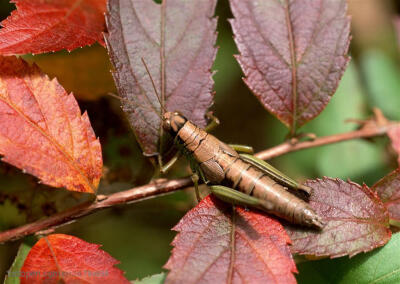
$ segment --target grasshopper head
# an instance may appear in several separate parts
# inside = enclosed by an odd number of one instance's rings
[[[163,128],[170,133],[175,136],[184,125],[187,121],[187,120],[183,115],[178,112],[165,112],[163,118]]]

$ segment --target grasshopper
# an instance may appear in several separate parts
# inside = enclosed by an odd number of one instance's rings
[[[292,223],[322,229],[324,224],[320,216],[310,207],[308,203],[288,191],[289,188],[310,195],[312,189],[291,179],[267,163],[253,156],[251,147],[238,145],[228,145],[219,140],[204,129],[200,128],[178,112],[168,112],[164,107],[143,57],[142,61],[149,76],[163,113],[160,117],[162,129],[172,136],[179,151],[170,161],[163,166],[161,155],[158,155],[161,172],[165,172],[177,161],[181,152],[188,158],[193,172],[192,179],[194,183],[197,197],[200,199],[198,184],[200,178],[208,185],[212,193],[220,199],[229,203],[241,205],[259,209],[285,219]],[[217,125],[214,118],[213,126]]]
[[[264,161],[248,154],[253,151],[249,147],[237,145],[227,145],[191,122],[178,112],[164,112],[162,126],[174,138],[174,142],[190,161],[194,173],[193,178],[197,195],[199,175],[205,183],[209,185],[212,193],[220,199],[227,202],[256,208],[275,215],[296,224],[322,229],[324,224],[321,218],[306,202],[289,192],[288,188],[301,191],[310,196],[312,189],[300,184],[283,174]]]

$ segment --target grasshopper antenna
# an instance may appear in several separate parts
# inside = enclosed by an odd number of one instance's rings
[[[148,74],[152,84],[154,90],[158,101],[162,110],[162,114],[166,113],[167,111],[164,106],[160,97],[158,93],[153,79],[151,75],[147,65],[143,57],[141,57],[141,60],[146,70],[147,74]]]
[[[109,92],[105,95],[107,95],[113,98],[117,99],[121,101],[125,100],[124,99],[120,97],[120,96],[110,92]]]
[[[162,114],[160,115],[161,121],[164,121],[164,117],[163,116],[167,111],[164,106],[163,103],[163,102],[158,93],[153,79],[146,63],[143,57],[141,57],[141,60],[151,81],[152,85],[156,95],[157,99],[160,104]],[[159,154],[163,152],[162,147],[163,149],[162,142],[160,145],[160,150],[158,155],[157,155],[159,167],[160,167],[160,171],[163,167],[162,154]],[[163,129],[161,126],[160,131],[160,137],[162,137]]]
[[[110,92],[109,91],[106,95],[118,100],[121,102],[125,103],[123,104],[128,104],[134,107],[139,107],[148,109],[150,111],[154,111],[160,118],[162,121],[162,118],[160,114],[156,111],[154,106],[148,107],[147,107],[143,105],[139,106],[139,105],[132,102],[124,98],[120,97],[120,96]]]

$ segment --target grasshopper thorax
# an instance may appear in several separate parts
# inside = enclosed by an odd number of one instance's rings
[[[183,115],[178,112],[165,112],[163,116],[163,128],[167,131],[174,136],[178,133],[180,129],[184,126],[187,121],[187,120]]]

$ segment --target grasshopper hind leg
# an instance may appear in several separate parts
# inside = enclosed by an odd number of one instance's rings
[[[266,162],[252,155],[244,154],[240,154],[241,158],[263,171],[270,177],[284,186],[292,189],[296,191],[300,191],[308,196],[310,196],[312,192],[311,188],[305,185],[300,184],[296,181],[287,176]]]
[[[268,203],[261,200],[257,198],[253,197],[229,187],[218,185],[210,186],[211,192],[219,199],[233,205],[239,205],[247,207],[256,208],[263,210],[270,210],[273,208]]]

